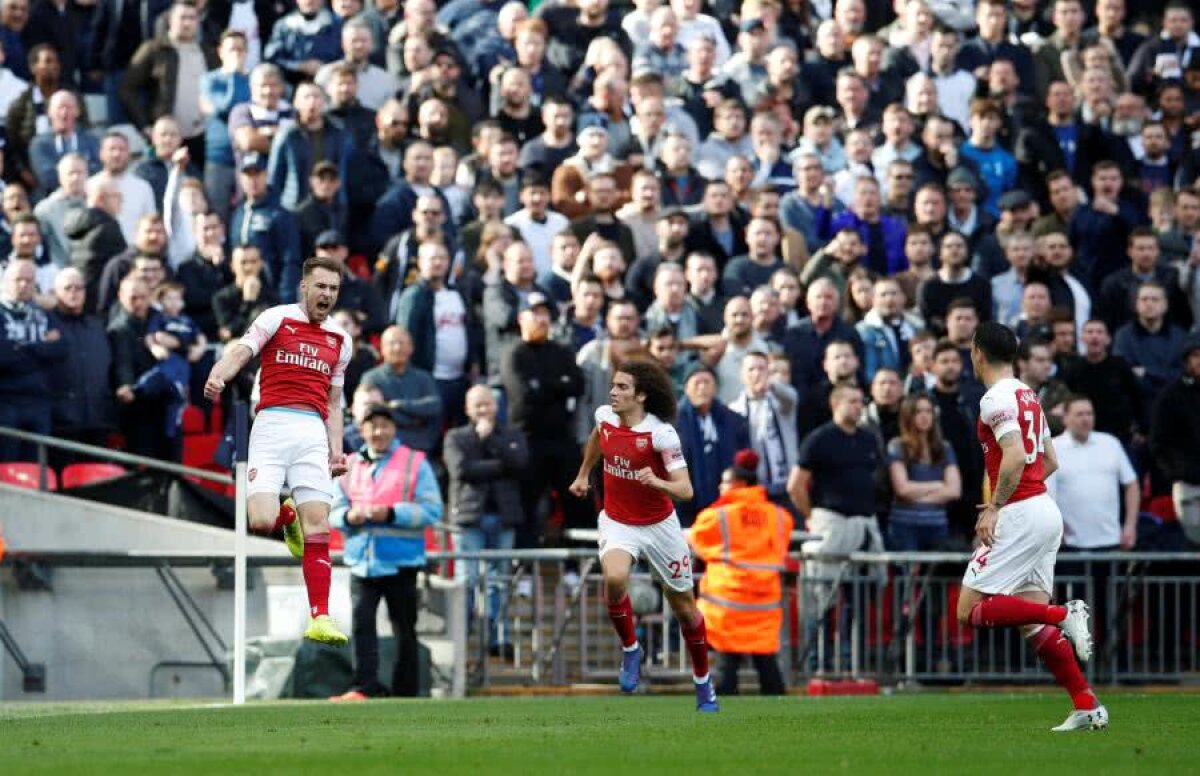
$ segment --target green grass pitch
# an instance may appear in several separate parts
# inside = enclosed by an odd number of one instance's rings
[[[1050,734],[1070,709],[1061,694],[925,694],[845,698],[725,698],[720,715],[697,715],[690,697],[489,698],[460,701],[382,701],[353,705],[306,702],[254,704],[241,708],[131,704],[12,704],[0,707],[0,774],[268,773],[362,774],[366,773],[505,774],[685,774],[848,773],[929,774],[1200,773],[1200,695],[1114,693],[1107,698],[1113,727],[1098,733]]]

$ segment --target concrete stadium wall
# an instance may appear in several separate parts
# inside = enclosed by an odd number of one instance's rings
[[[51,591],[18,590],[11,565],[0,568],[0,616],[30,662],[46,664],[46,693],[23,693],[21,673],[7,653],[0,651],[0,700],[46,700],[169,697],[215,697],[224,693],[220,675],[212,669],[179,668],[160,671],[151,689],[151,668],[163,661],[202,661],[208,658],[153,569],[54,568]],[[0,520],[9,551],[136,551],[169,553],[233,550],[230,531],[51,494],[0,486]],[[219,590],[212,572],[202,569],[177,569],[179,579],[227,643],[231,642],[233,623],[231,590]],[[273,629],[268,616],[268,585],[286,591],[301,583],[298,566],[294,568],[250,572],[247,633],[252,639]],[[247,550],[254,555],[288,555],[281,543],[251,536]]]

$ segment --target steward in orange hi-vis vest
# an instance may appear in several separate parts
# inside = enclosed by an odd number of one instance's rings
[[[708,624],[709,643],[721,653],[773,655],[779,651],[782,616],[782,573],[794,522],[790,513],[768,501],[764,486],[731,487],[700,514],[690,530],[689,541],[697,554],[708,566],[700,583],[700,607]]]

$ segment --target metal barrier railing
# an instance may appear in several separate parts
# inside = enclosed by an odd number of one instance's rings
[[[50,469],[48,451],[52,448],[87,456],[94,459],[197,478],[226,485],[233,485],[233,475],[183,465],[106,448],[0,426],[0,436],[7,437],[34,444],[37,449],[37,462],[39,466],[39,490],[48,490],[47,473]]]
[[[789,577],[781,658],[793,681],[822,676],[873,678],[889,684],[1050,681],[1016,629],[980,630],[959,627],[954,614],[958,590],[969,555],[957,553],[856,553],[842,556],[795,554],[802,571]],[[608,621],[601,576],[586,565],[595,551],[581,550],[454,552],[460,574],[472,561],[485,561],[470,577],[471,684],[479,689],[506,678],[516,683],[557,684],[614,680],[620,655]],[[1055,600],[1086,599],[1092,607],[1097,649],[1087,669],[1093,682],[1176,681],[1200,669],[1200,553],[1090,553],[1059,556]],[[662,595],[645,603],[636,596],[648,675],[661,682],[687,678],[688,659]],[[489,654],[498,633],[512,648],[511,656]],[[584,563],[576,589],[570,586],[569,562]],[[648,573],[634,573],[634,584],[644,591],[653,583]],[[499,622],[489,628],[491,611]]]

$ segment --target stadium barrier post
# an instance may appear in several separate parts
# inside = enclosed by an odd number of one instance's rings
[[[233,404],[234,418],[235,523],[234,532],[234,608],[233,653],[233,705],[244,705],[246,698],[246,598],[247,578],[246,574],[247,534],[247,430],[248,420],[246,403],[237,396]]]

